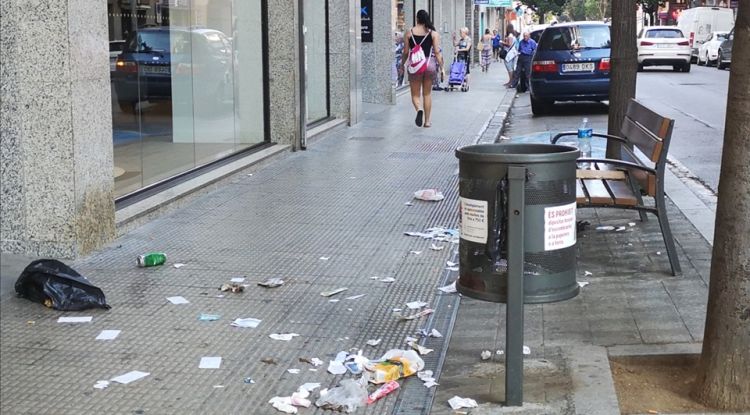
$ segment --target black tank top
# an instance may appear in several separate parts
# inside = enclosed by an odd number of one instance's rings
[[[410,47],[412,48],[421,42],[421,47],[428,59],[432,52],[433,43],[431,34],[430,30],[427,35],[415,35],[412,29],[410,39]]]

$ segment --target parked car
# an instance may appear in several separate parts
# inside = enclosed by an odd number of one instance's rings
[[[536,114],[544,114],[550,110],[555,101],[600,101],[609,99],[610,55],[611,45],[609,25],[601,22],[570,22],[547,27],[542,34],[535,54],[533,58],[530,85],[532,112]]]
[[[677,24],[688,39],[691,50],[691,54],[693,61],[697,60],[700,46],[707,41],[712,32],[723,31],[729,31],[734,25],[734,13],[732,9],[724,7],[692,7],[681,11]]]
[[[720,71],[731,65],[732,48],[734,36],[734,29],[733,27],[727,36],[727,39],[722,42],[719,46],[717,54],[717,67]]]
[[[126,40],[114,40],[109,42],[110,71],[110,72],[114,72],[116,69],[116,62],[117,58],[121,53],[126,43]]]
[[[209,29],[188,29],[156,27],[138,29],[128,40],[126,45],[116,61],[116,71],[111,75],[120,109],[126,112],[132,112],[136,103],[143,101],[172,101],[172,85],[183,86],[192,90],[193,98],[214,100],[219,103],[224,95],[231,94],[233,68],[231,40],[220,31]],[[200,88],[192,88],[200,84]]]
[[[689,72],[691,67],[691,50],[689,41],[680,29],[674,26],[648,26],[643,28],[639,34],[637,43],[638,57],[638,71],[642,71],[645,66],[671,65],[674,71],[678,71]]]
[[[719,47],[722,42],[727,39],[729,32],[723,31],[718,32],[712,32],[709,38],[700,46],[697,59],[697,64],[701,65],[705,64],[707,66],[717,61]]]

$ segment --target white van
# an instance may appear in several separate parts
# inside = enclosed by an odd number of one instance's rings
[[[712,32],[721,31],[730,31],[734,26],[734,14],[731,8],[713,7],[696,7],[694,8],[684,9],[679,16],[677,25],[689,40],[692,51],[692,57],[697,61],[698,51],[700,47],[710,36]]]

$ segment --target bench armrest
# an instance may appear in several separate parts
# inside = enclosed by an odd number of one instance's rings
[[[620,167],[625,167],[631,169],[635,169],[645,171],[652,174],[656,174],[657,173],[655,169],[650,167],[645,166],[635,163],[621,160],[593,158],[579,158],[575,161],[578,163],[604,163]]]
[[[625,144],[629,144],[629,142],[624,138],[617,136],[607,134],[599,133],[593,133],[592,136],[594,137],[605,138],[609,140],[613,140],[618,141]],[[556,143],[561,137],[565,136],[578,135],[577,131],[572,131],[566,132],[559,133],[552,138],[551,141],[552,144],[556,144]]]

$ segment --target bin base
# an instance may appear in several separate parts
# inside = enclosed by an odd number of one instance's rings
[[[549,303],[563,301],[577,296],[581,290],[577,283],[561,290],[557,289],[553,294],[536,294],[532,295],[526,294],[524,297],[524,304],[530,304]],[[501,303],[507,303],[507,295],[505,289],[500,292],[491,293],[486,291],[473,289],[462,285],[460,277],[456,283],[457,290],[459,293],[468,297],[480,300]]]

